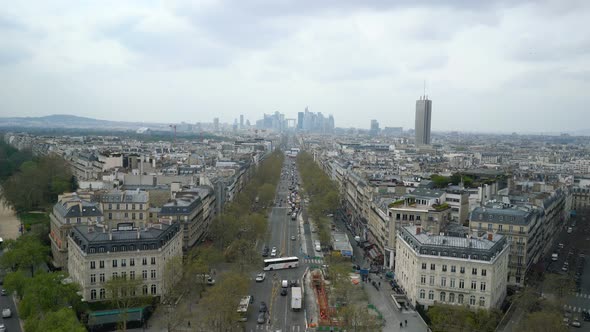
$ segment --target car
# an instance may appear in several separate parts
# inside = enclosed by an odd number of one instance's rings
[[[260,324],[264,324],[266,321],[266,313],[264,312],[259,312],[258,318],[257,319],[257,323]]]
[[[564,248],[564,244],[563,243],[559,243],[558,246],[561,250],[562,249]]]
[[[260,303],[260,307],[259,312],[266,313],[268,309],[266,305],[266,303],[261,301]]]
[[[273,247],[271,251],[271,257],[276,257],[277,255],[277,251],[276,247]]]
[[[2,317],[4,318],[8,318],[12,316],[11,310],[8,308],[6,308],[2,310]]]
[[[298,285],[298,284],[297,280],[291,280],[290,283],[290,287],[297,287]]]
[[[570,227],[568,227],[567,232],[568,234],[572,233],[573,229]]]
[[[0,323],[0,332],[5,332],[7,331],[5,325],[2,323]]]
[[[293,235],[289,238],[293,241],[297,240],[296,239],[296,236],[294,235]]]
[[[3,288],[0,292],[1,296],[6,296],[7,295],[7,291],[4,289]]]
[[[207,285],[211,286],[215,285],[216,281],[216,280],[211,277],[208,277],[207,280]]]
[[[574,320],[569,324],[573,327],[581,327],[581,323],[577,320]]]
[[[565,272],[569,271],[568,270],[568,266],[564,265],[561,270]]]
[[[288,288],[282,288],[281,293],[280,292],[281,296],[286,296],[288,293]]]
[[[255,282],[263,282],[265,279],[265,273],[258,273],[255,280],[257,281]]]

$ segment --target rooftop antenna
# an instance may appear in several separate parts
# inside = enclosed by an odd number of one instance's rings
[[[425,93],[425,79],[423,82],[423,96],[425,97],[426,96]]]

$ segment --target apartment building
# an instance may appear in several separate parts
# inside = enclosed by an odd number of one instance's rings
[[[149,192],[145,191],[141,191],[139,190],[114,190],[99,194],[97,198],[101,203],[105,221],[108,224],[110,228],[116,228],[117,223],[131,223],[136,227],[145,227],[149,216]]]
[[[420,226],[403,226],[397,234],[395,275],[398,284],[404,289],[409,300],[414,305],[419,304],[427,306],[439,304],[464,305],[473,310],[482,309],[499,308],[506,295],[509,244],[504,236],[492,233],[487,233],[481,238],[466,236],[452,236],[438,235],[424,232]]]
[[[400,222],[401,225],[419,224],[422,228],[425,231],[437,234],[448,224],[451,218],[451,206],[445,202],[446,193],[444,191],[422,188],[418,188],[401,199],[390,204],[389,209],[390,214],[396,222]]]
[[[53,257],[53,265],[57,268],[68,268],[68,244],[67,237],[72,227],[76,225],[83,225],[103,222],[103,214],[99,203],[92,202],[90,194],[66,193],[58,196],[58,201],[54,206],[50,215],[50,232],[49,236],[51,243],[51,249]]]
[[[512,205],[503,203],[501,204],[496,204],[485,207],[478,207],[474,209],[470,215],[470,228],[478,232],[491,232],[505,235],[510,245],[509,261],[508,265],[509,269],[507,279],[508,285],[520,287],[524,286],[525,276],[530,267],[541,257],[543,244],[542,242],[543,224],[543,217],[542,210],[531,205],[517,207]]]
[[[93,224],[73,226],[68,241],[68,271],[72,279],[80,285],[83,301],[91,302],[108,300],[108,294],[105,284],[112,278],[120,277],[143,281],[136,291],[138,296],[165,296],[174,281],[164,278],[166,265],[173,257],[182,257],[182,232],[179,223],[160,223],[147,228],[136,228],[133,223],[120,223],[115,229]]]
[[[590,188],[575,187],[571,189],[572,197],[572,207],[574,210],[578,210],[585,209],[589,207],[590,207]]]
[[[161,220],[169,220],[178,222],[181,225],[183,234],[183,250],[187,251],[204,238],[207,231],[207,226],[204,222],[203,209],[203,202],[198,192],[188,191],[181,191],[176,193],[174,198],[167,203],[163,205],[158,215]]]

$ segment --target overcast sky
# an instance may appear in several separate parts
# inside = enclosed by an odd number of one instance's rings
[[[378,119],[380,125],[413,128],[415,101],[422,93],[425,80],[426,92],[433,101],[432,126],[434,130],[484,131],[571,131],[590,127],[590,0],[522,1],[435,0],[419,2],[408,0],[348,0],[120,1],[20,1],[0,6],[0,116],[39,116],[53,114],[69,114],[114,120],[136,120],[160,122],[211,122],[216,115],[224,122],[231,122],[241,114],[253,122],[264,114],[279,111],[293,118],[308,105],[311,111],[334,115],[336,126],[369,128],[370,119]]]

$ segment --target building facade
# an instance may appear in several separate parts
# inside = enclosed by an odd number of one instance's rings
[[[416,145],[429,145],[431,142],[431,115],[432,101],[427,98],[427,96],[423,96],[423,97],[416,101],[415,124],[415,133]]]
[[[51,248],[53,259],[53,265],[57,268],[68,268],[68,244],[67,237],[72,227],[76,225],[82,225],[103,222],[103,214],[99,204],[91,201],[90,195],[85,195],[74,193],[66,193],[58,197],[58,201],[54,206],[50,215],[50,232],[49,236],[51,244]]]
[[[149,192],[136,190],[113,190],[100,195],[99,197],[106,222],[111,228],[116,228],[117,223],[132,223],[137,227],[145,227],[149,216]]]
[[[176,280],[164,279],[166,263],[176,257],[182,257],[182,232],[178,223],[160,223],[147,228],[137,228],[130,224],[118,224],[117,229],[108,229],[108,227],[91,224],[74,226],[68,239],[68,271],[72,279],[80,285],[83,300],[88,302],[103,301],[108,299],[106,283],[113,278],[121,277],[133,280],[142,280],[141,284],[136,291],[138,296],[164,296]]]
[[[201,197],[198,192],[186,191],[176,192],[174,199],[163,205],[159,213],[160,220],[170,220],[181,224],[183,235],[183,250],[186,251],[202,240],[207,231],[204,221],[203,210],[203,203]]]
[[[505,298],[507,289],[508,257],[509,244],[504,236],[498,234],[488,233],[483,238],[434,235],[423,232],[419,226],[407,226],[401,228],[397,236],[396,247],[397,255],[395,269],[395,274],[398,284],[404,289],[409,300],[414,305],[418,304],[429,306],[438,304],[463,305],[473,309],[482,309],[499,308]]]

